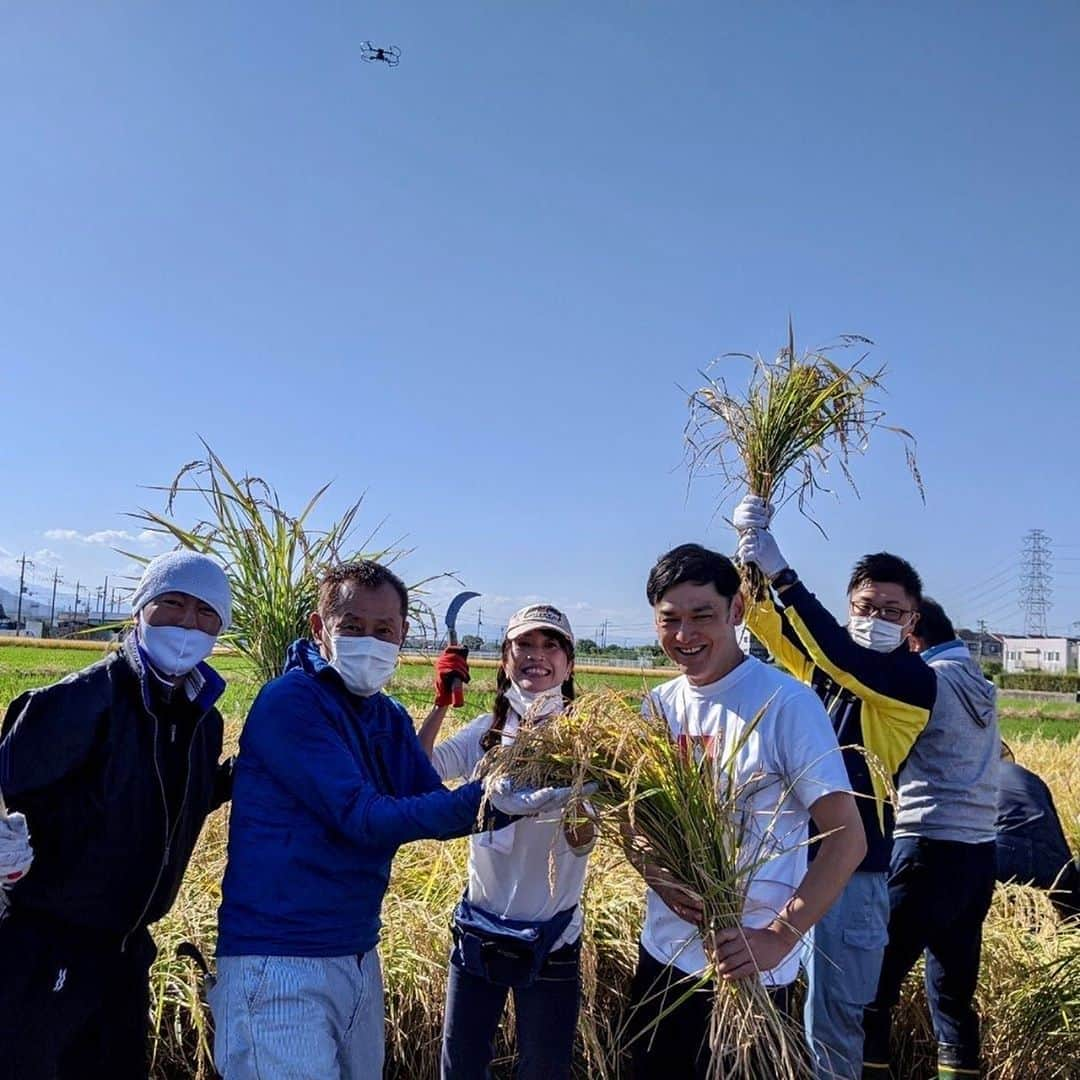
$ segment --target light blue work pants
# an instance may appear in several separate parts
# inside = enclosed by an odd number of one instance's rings
[[[809,982],[804,1017],[808,1041],[814,1056],[816,1080],[859,1080],[863,1072],[863,1009],[874,1000],[888,936],[889,902],[887,871],[855,873],[831,908],[807,936],[807,950],[803,958]]]
[[[384,1016],[381,968],[376,949],[362,955],[325,958],[258,956],[219,957],[217,979],[207,996],[215,1021],[215,1065],[225,1080],[376,1080],[382,1076],[384,1049]]]

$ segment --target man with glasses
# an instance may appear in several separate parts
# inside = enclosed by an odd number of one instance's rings
[[[805,1022],[819,1077],[860,1078],[863,1066],[863,1010],[875,997],[886,940],[889,911],[888,881],[894,816],[887,795],[889,777],[895,777],[928,720],[937,688],[933,671],[906,643],[917,622],[922,590],[919,575],[906,560],[885,552],[863,556],[854,566],[848,585],[849,618],[846,627],[838,623],[788,566],[768,528],[773,508],[756,496],[747,495],[736,508],[733,521],[739,532],[739,560],[758,567],[771,584],[771,595],[747,606],[746,625],[791,674],[812,686],[826,706],[844,756],[852,791],[856,794],[867,840],[867,855],[833,907],[814,928],[806,965],[809,982]],[[870,764],[864,751],[868,751],[884,768]]]

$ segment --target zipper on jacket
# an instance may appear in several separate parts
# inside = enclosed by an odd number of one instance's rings
[[[165,849],[165,856],[159,869],[149,896],[136,922],[124,936],[121,945],[121,952],[125,951],[130,936],[137,930],[150,906],[167,863],[168,848],[170,843],[170,831],[167,798],[158,758],[158,740],[160,725],[157,714],[148,709],[147,710],[154,722],[153,752],[155,773],[157,777],[161,794],[165,827],[164,831]]]
[[[193,748],[197,733],[207,713],[201,715],[193,728],[187,756],[187,771],[182,799],[175,820],[170,827],[167,797],[158,759],[157,745],[160,723],[156,714],[148,709],[155,725],[154,740],[154,763],[161,793],[165,824],[163,858],[150,893],[137,921],[125,935],[121,945],[121,952],[125,951],[129,938],[138,928],[150,907],[169,861],[172,844],[186,805],[189,791]],[[172,741],[175,741],[176,724],[172,724]]]

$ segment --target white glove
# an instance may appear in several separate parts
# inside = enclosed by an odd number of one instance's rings
[[[760,528],[767,529],[770,525],[774,510],[773,505],[756,495],[748,494],[742,499],[733,512],[733,525],[740,533],[748,529]]]
[[[789,566],[784,559],[772,534],[765,528],[751,528],[741,533],[738,546],[738,559],[745,565],[756,565],[770,581]]]
[[[562,810],[575,794],[571,787],[548,787],[533,789],[515,789],[508,778],[502,778],[492,788],[489,793],[489,799],[495,809],[509,816],[530,817]],[[582,786],[581,794],[586,796],[594,793],[598,787],[597,783],[590,782]]]
[[[20,813],[11,813],[4,817],[0,817],[0,887],[7,887],[22,878],[29,869],[33,859],[33,850],[30,843],[28,827],[25,816]]]

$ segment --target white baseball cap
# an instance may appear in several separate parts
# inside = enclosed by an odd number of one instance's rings
[[[526,633],[533,630],[546,630],[555,632],[565,638],[573,645],[576,641],[568,619],[559,609],[547,604],[534,604],[521,609],[513,614],[509,620],[506,635],[507,640],[512,641]]]

